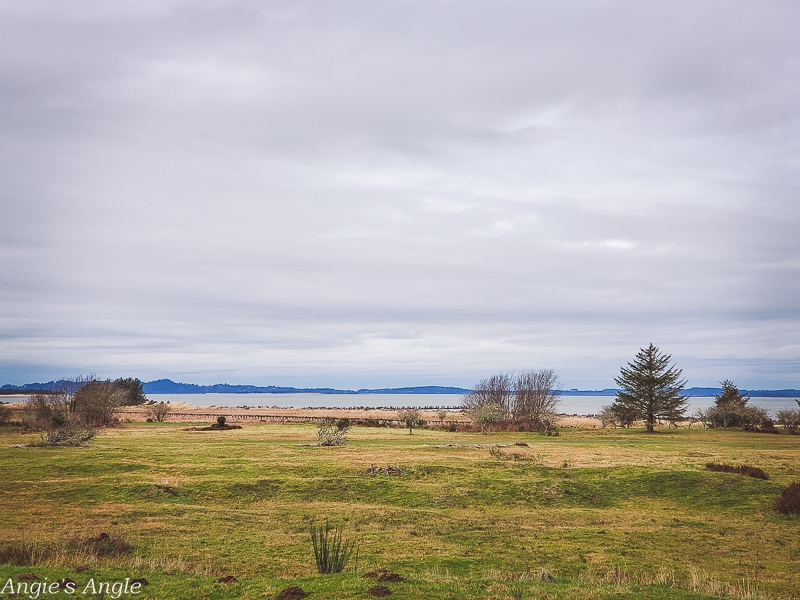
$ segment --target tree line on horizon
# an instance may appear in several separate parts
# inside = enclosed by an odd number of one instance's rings
[[[665,422],[672,426],[687,420],[688,396],[683,394],[687,383],[682,377],[682,370],[672,364],[672,357],[651,343],[645,348],[640,348],[633,360],[623,367],[615,381],[618,386],[614,402],[602,408],[599,417],[604,426],[609,425],[628,427],[641,420],[648,432],[654,432],[656,425]],[[559,401],[558,377],[553,370],[543,369],[538,371],[526,371],[517,375],[501,373],[482,380],[463,398],[462,407],[470,418],[487,434],[493,426],[513,427],[548,434],[557,434],[556,411]],[[715,398],[715,405],[704,411],[697,411],[694,418],[710,428],[740,427],[752,431],[775,431],[775,423],[764,408],[748,405],[750,397],[729,380],[721,381],[721,391]],[[788,434],[800,432],[800,400],[796,400],[799,408],[778,411],[775,418]]]

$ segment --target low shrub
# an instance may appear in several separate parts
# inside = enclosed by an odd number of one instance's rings
[[[351,425],[350,420],[346,418],[334,419],[336,418],[325,418],[320,421],[317,428],[318,442],[318,446],[341,446],[346,444],[346,437]]]
[[[751,477],[765,480],[769,480],[767,473],[760,468],[747,465],[743,465],[737,466],[710,462],[706,464],[706,468],[711,471],[732,473],[744,475]]]
[[[33,566],[39,563],[44,557],[40,547],[37,547],[31,544],[17,543],[5,543],[0,546],[0,564],[14,566]]]
[[[97,536],[85,539],[78,537],[73,537],[69,543],[70,548],[74,551],[97,557],[113,557],[125,555],[131,553],[133,546],[121,535],[113,535],[103,532]]]
[[[31,443],[30,446],[37,447],[49,447],[58,446],[75,447],[82,446],[96,435],[96,430],[93,428],[81,426],[70,422],[66,422],[57,427],[49,429],[44,433],[38,442]]]
[[[784,431],[790,434],[796,434],[800,433],[800,409],[794,410],[789,409],[785,410],[781,410],[777,411],[776,415],[778,423],[783,427]]]
[[[0,425],[4,425],[8,423],[11,418],[11,411],[4,403],[0,403]]]
[[[796,481],[783,490],[780,497],[776,499],[774,507],[776,511],[782,514],[800,514],[800,481]]]
[[[38,566],[44,564],[60,564],[67,560],[113,558],[131,554],[134,548],[132,544],[127,541],[123,535],[110,535],[106,533],[101,533],[95,537],[84,538],[76,535],[63,542],[42,542],[38,540],[31,542],[7,542],[0,545],[0,564],[14,566]]]

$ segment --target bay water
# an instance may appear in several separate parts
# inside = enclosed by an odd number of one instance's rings
[[[200,407],[215,406],[219,407],[310,408],[381,408],[396,409],[408,407],[425,408],[440,408],[459,409],[463,395],[453,394],[334,394],[300,393],[272,394],[268,393],[228,394],[210,394],[147,394],[148,399],[158,402],[162,401],[174,403],[184,402]],[[603,406],[610,405],[614,400],[614,396],[590,396],[561,396],[558,412],[573,415],[584,415],[597,414]],[[798,405],[793,398],[753,397],[748,404],[764,408],[774,417],[776,411],[784,409],[797,409]],[[689,397],[687,416],[691,416],[696,410],[708,408],[714,404],[714,397]]]

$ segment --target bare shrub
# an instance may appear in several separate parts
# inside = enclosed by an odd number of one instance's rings
[[[486,435],[490,434],[492,426],[505,420],[507,414],[499,404],[487,404],[479,407],[472,408],[466,411],[467,416],[477,425],[481,428],[481,432]]]
[[[422,418],[421,412],[415,408],[409,408],[398,411],[397,415],[399,420],[409,429],[410,436],[414,427],[420,427],[424,426],[425,422]]]
[[[517,375],[514,381],[514,394],[510,408],[510,412],[515,422],[539,432],[544,433],[553,431],[551,425],[560,401],[560,393],[557,374],[552,369],[542,369],[537,371],[526,371]]]
[[[46,430],[39,441],[31,443],[30,446],[35,447],[47,447],[56,446],[75,447],[82,446],[96,435],[96,429],[87,427],[74,422],[67,422],[59,426]]]
[[[320,421],[317,427],[318,446],[341,446],[346,444],[346,437],[350,429],[350,420],[346,418],[337,419],[333,418],[325,418]]]
[[[8,424],[11,418],[11,409],[7,407],[4,403],[0,403],[0,425],[4,425]]]
[[[513,391],[513,379],[511,375],[506,373],[501,373],[482,380],[468,393],[462,398],[462,406],[467,412],[487,406],[491,405],[497,407],[494,409],[502,414],[502,418],[506,418],[509,412]]]
[[[792,434],[796,434],[800,432],[800,410],[785,409],[777,411],[776,416],[778,422],[787,433]]]
[[[609,406],[603,406],[598,417],[601,421],[602,426],[605,427],[610,425],[614,427],[631,427],[640,417],[640,413],[636,409],[620,404],[615,403]]]
[[[110,381],[103,381],[93,380],[80,387],[75,393],[73,400],[74,414],[77,419],[87,426],[94,427],[107,427],[116,421],[116,414],[120,406],[122,406],[126,398],[125,391],[116,386]]]
[[[791,484],[783,490],[780,497],[775,502],[774,509],[781,514],[796,514],[800,515],[800,480]]]
[[[164,422],[172,410],[169,402],[164,402],[162,401],[157,403],[153,403],[147,406],[146,411],[146,416],[156,422]]]
[[[44,431],[40,441],[29,444],[36,447],[59,446],[81,446],[96,435],[94,427],[83,422],[76,413],[75,395],[65,383],[59,392],[34,394],[30,396],[23,411],[22,417],[24,426],[29,429]],[[68,383],[74,386],[76,382],[72,381]]]

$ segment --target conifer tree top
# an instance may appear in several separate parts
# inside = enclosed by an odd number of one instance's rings
[[[614,404],[618,409],[635,410],[644,421],[648,431],[652,431],[657,420],[664,419],[672,423],[685,417],[687,398],[680,394],[687,383],[681,377],[683,371],[671,364],[671,355],[661,352],[658,347],[650,343],[647,348],[641,348],[632,362],[628,363],[627,367],[622,367],[620,374],[615,380],[619,390]]]

